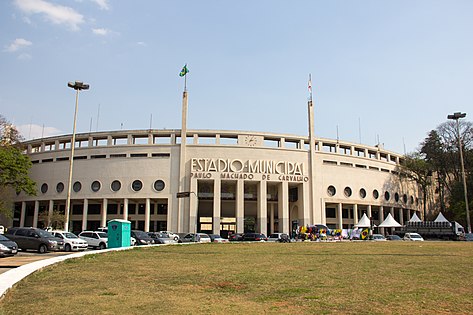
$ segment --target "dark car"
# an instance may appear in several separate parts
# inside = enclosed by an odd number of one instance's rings
[[[267,241],[267,237],[264,234],[260,233],[245,233],[243,236],[243,241]]]
[[[4,235],[0,234],[0,257],[12,256],[17,254],[18,249],[18,245],[13,241],[12,241],[6,237]]]
[[[228,240],[231,241],[243,241],[243,235],[245,234],[241,233],[232,233],[234,234],[229,234],[228,236]]]
[[[402,238],[400,236],[396,235],[389,235],[385,238],[389,241],[402,241]]]
[[[40,253],[45,253],[49,251],[59,251],[64,249],[64,241],[60,239],[55,237],[48,232],[38,228],[28,227],[13,227],[8,230],[5,236],[11,240],[17,243],[19,249],[26,250],[36,250]]]
[[[154,239],[149,236],[146,232],[138,230],[131,230],[131,237],[135,238],[136,240],[136,245],[148,245],[153,244],[155,243]]]

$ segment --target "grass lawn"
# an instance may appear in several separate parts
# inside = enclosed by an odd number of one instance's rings
[[[305,242],[288,244],[270,243],[257,243],[203,244],[139,248],[127,251],[92,255],[67,261],[40,271],[23,280],[0,301],[0,314],[157,314],[165,312],[169,314],[359,314],[473,314],[473,242],[348,242],[326,243]]]

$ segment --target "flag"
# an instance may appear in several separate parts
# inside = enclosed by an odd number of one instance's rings
[[[189,74],[189,70],[187,68],[187,63],[182,69],[180,73],[179,74],[180,78],[181,77],[185,76],[188,72]]]
[[[364,229],[361,234],[361,239],[363,240],[367,239],[369,234],[369,230],[368,229]]]

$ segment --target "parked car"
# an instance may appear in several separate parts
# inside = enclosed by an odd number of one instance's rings
[[[385,239],[384,235],[380,234],[373,234],[372,236],[372,240],[375,241],[386,241],[386,237]]]
[[[0,225],[0,234],[4,234],[5,233],[5,229],[3,225]]]
[[[241,233],[233,233],[228,235],[228,240],[231,241],[242,241],[243,239],[243,235],[245,234]]]
[[[465,236],[465,241],[473,241],[473,233],[466,233]]]
[[[100,231],[83,231],[77,236],[82,239],[86,241],[87,241],[89,247],[95,248],[101,250],[107,248],[108,238],[108,237],[107,233]]]
[[[402,241],[402,238],[400,236],[396,235],[389,235],[385,238],[389,241]]]
[[[268,242],[290,242],[290,239],[288,234],[284,233],[271,233],[267,239]]]
[[[243,237],[243,241],[267,241],[267,237],[264,234],[260,233],[245,233]]]
[[[208,234],[202,233],[187,233],[183,238],[179,240],[180,243],[187,242],[194,242],[207,243],[211,242],[211,240]]]
[[[158,232],[164,234],[168,235],[169,238],[173,239],[177,242],[179,239],[180,238],[179,235],[170,231],[160,231]]]
[[[227,239],[222,238],[220,235],[216,234],[208,234],[211,240],[211,242],[220,243],[226,243],[230,241]]]
[[[146,232],[139,230],[131,230],[131,237],[132,237],[136,239],[136,245],[150,245],[155,243],[153,238],[150,237]]]
[[[17,243],[19,249],[26,250],[36,250],[40,253],[45,253],[49,251],[58,251],[63,250],[64,246],[64,241],[52,235],[48,232],[38,228],[28,227],[13,227],[8,229],[7,234],[4,235],[11,240]]]
[[[420,234],[416,233],[405,233],[404,237],[403,239],[407,241],[424,241],[423,237]]]
[[[65,231],[51,231],[50,233],[54,236],[63,240],[64,242],[64,250],[68,252],[71,251],[78,251],[85,250],[88,248],[88,244],[86,240],[81,239],[76,235],[73,233]]]
[[[18,250],[18,245],[13,241],[1,234],[0,235],[0,257],[12,256],[17,254]]]
[[[178,242],[172,238],[170,238],[168,234],[161,233],[157,232],[148,232],[148,235],[153,239],[155,244],[174,244]]]

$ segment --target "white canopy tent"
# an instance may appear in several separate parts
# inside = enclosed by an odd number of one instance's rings
[[[369,219],[366,214],[365,212],[359,222],[355,225],[353,226],[356,228],[367,228],[371,227],[371,224]]]
[[[395,220],[392,216],[391,213],[389,213],[385,220],[377,227],[383,228],[394,227],[392,228],[398,227],[402,227],[402,225]]]
[[[416,213],[414,213],[409,221],[410,222],[422,222],[419,217],[418,217]]]
[[[437,217],[434,221],[435,222],[446,222],[450,223],[449,222],[440,211]]]

